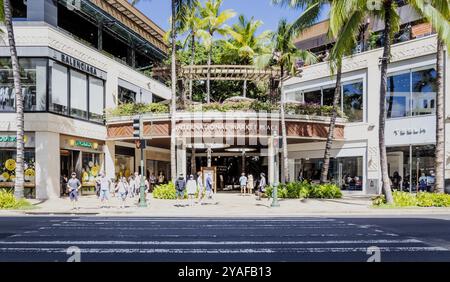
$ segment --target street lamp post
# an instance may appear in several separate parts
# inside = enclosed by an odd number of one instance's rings
[[[279,179],[278,181],[279,175],[278,159],[279,141],[277,131],[274,131],[273,134],[272,138],[272,142],[274,153],[274,179],[272,195],[273,200],[271,204],[271,207],[279,207],[280,205],[278,201],[278,191]]]

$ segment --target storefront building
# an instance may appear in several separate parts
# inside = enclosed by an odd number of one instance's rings
[[[114,142],[107,142],[107,131],[105,125],[105,111],[129,101],[146,103],[170,99],[170,90],[163,84],[142,73],[151,70],[151,66],[165,59],[168,49],[162,39],[164,31],[126,2],[122,8],[109,1],[62,1],[36,0],[32,1],[12,1],[15,34],[21,72],[22,93],[24,98],[26,143],[25,148],[25,196],[47,199],[60,196],[63,192],[62,179],[74,171],[83,184],[83,190],[90,191],[94,185],[93,180],[102,170],[111,178],[116,178],[116,164],[124,161],[120,157],[116,159]],[[15,166],[15,99],[9,49],[4,40],[0,46],[0,188],[10,188],[14,186]],[[135,171],[135,151],[133,147],[125,156],[130,158],[133,165],[127,164],[130,173]],[[124,13],[134,14],[135,18],[124,17]]]
[[[420,184],[421,177],[427,179],[429,191],[434,183],[434,166],[436,134],[436,35],[425,35],[392,45],[392,59],[388,67],[387,104],[387,116],[385,134],[389,172],[394,189],[401,189],[405,191],[417,191]],[[366,193],[376,193],[380,191],[380,163],[378,144],[380,70],[379,59],[382,55],[382,48],[375,48],[344,59],[343,66],[341,109],[346,116],[344,140],[334,142],[331,152],[332,156],[329,173],[329,179],[340,186],[344,190]],[[310,103],[331,104],[330,99],[334,90],[335,81],[326,62],[305,67],[302,78],[294,78],[287,82],[284,90],[288,99]],[[315,181],[319,181],[323,158],[324,142],[289,145],[290,167],[290,177],[301,177]],[[444,68],[445,110],[445,176],[448,187],[450,176],[450,157],[449,118],[450,100],[448,95],[449,75],[449,57],[446,51]]]

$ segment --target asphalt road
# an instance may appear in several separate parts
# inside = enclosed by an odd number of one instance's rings
[[[424,218],[273,218],[269,219],[241,218],[212,218],[208,219],[192,218],[147,218],[125,217],[106,218],[102,217],[29,217],[0,217],[0,261],[66,261],[71,258],[83,261],[191,261],[238,262],[253,261],[258,262],[281,261],[348,261],[365,262],[370,258],[385,261],[450,261],[450,216],[444,216],[438,219]]]

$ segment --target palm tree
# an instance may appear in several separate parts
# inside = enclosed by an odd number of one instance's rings
[[[343,51],[340,55],[335,49],[332,53],[334,56],[330,57],[331,69],[333,73],[337,68],[335,90],[333,100],[333,108],[332,115],[330,119],[329,127],[324,154],[324,161],[321,170],[320,182],[323,183],[327,182],[332,147],[334,136],[334,131],[338,112],[338,108],[341,95],[342,60]],[[331,4],[332,0],[273,0],[272,2],[276,4],[285,5],[297,9],[302,9],[304,10],[300,16],[295,20],[292,26],[295,31],[300,34],[306,29],[310,27],[319,20],[320,12],[325,6]]]
[[[177,56],[176,52],[177,42],[177,33],[180,27],[184,26],[187,21],[185,12],[193,7],[194,7],[196,0],[171,0],[171,28],[170,32],[171,54],[171,88],[172,92],[171,103],[171,139],[170,143],[171,159],[171,177],[174,182],[176,178],[176,135],[176,108],[177,90],[176,86],[177,82],[176,66]],[[133,0],[131,4],[136,4],[140,0]]]
[[[242,64],[249,65],[254,63],[253,60],[257,55],[267,52],[267,49],[269,41],[270,31],[265,31],[259,35],[256,35],[257,30],[263,23],[261,20],[254,20],[253,16],[250,20],[246,19],[244,15],[240,15],[238,22],[228,29],[228,33],[231,38],[232,39],[224,41],[225,49],[230,57],[234,58]],[[245,79],[243,90],[243,96],[246,97],[247,82]]]
[[[283,89],[283,85],[284,81],[293,76],[297,75],[300,61],[306,64],[311,64],[316,62],[316,57],[308,51],[300,50],[294,45],[294,40],[297,35],[292,25],[288,24],[286,20],[282,19],[279,23],[276,33],[274,33],[272,38],[273,48],[272,54],[264,54],[255,59],[255,63],[258,65],[268,65],[272,59],[274,60],[276,65],[280,68],[280,81],[279,85],[280,97],[280,115],[282,131],[282,135],[283,173],[284,182],[289,180],[289,175],[287,141],[287,132],[285,118],[285,95]]]
[[[195,62],[196,44],[198,36],[198,31],[202,29],[204,26],[205,21],[200,18],[199,12],[200,2],[197,0],[195,0],[192,5],[189,9],[185,9],[184,13],[186,14],[185,21],[181,23],[180,30],[186,33],[186,37],[183,46],[190,46],[191,50],[191,59],[190,63],[191,69]],[[192,99],[193,85],[193,81],[190,77],[189,82],[189,90],[188,88],[189,97],[186,97],[190,100]]]
[[[12,22],[12,16],[10,2],[9,0],[0,0],[3,2],[1,6],[2,11],[0,11],[0,21],[5,23],[7,32],[11,57],[14,86],[16,110],[16,122],[17,130],[16,137],[17,135],[16,144],[16,161],[14,195],[17,198],[24,198],[24,119],[23,98],[21,90],[20,70],[16,47]]]
[[[205,4],[205,6],[200,9],[200,14],[205,21],[206,28],[199,31],[199,34],[203,41],[204,46],[209,50],[208,55],[208,62],[207,85],[207,95],[206,99],[207,103],[210,103],[211,95],[210,83],[211,69],[210,71],[212,57],[213,39],[214,35],[218,33],[222,35],[227,35],[228,29],[225,23],[237,14],[232,10],[221,11],[221,7],[223,0],[208,0]]]
[[[330,28],[333,34],[339,34],[339,28],[346,23],[353,26],[353,33],[344,34],[340,34],[341,40],[344,42],[350,38],[354,38],[364,18],[369,15],[381,17],[384,21],[385,27],[383,33],[384,39],[383,54],[380,59],[381,65],[380,69],[381,75],[379,108],[380,106],[379,123],[379,128],[378,132],[379,136],[379,147],[382,187],[387,203],[392,205],[393,199],[388,170],[387,155],[386,153],[385,138],[386,108],[387,74],[387,69],[390,57],[392,36],[399,31],[400,23],[400,18],[397,9],[396,3],[392,0],[383,0],[380,7],[369,8],[366,1],[334,1],[330,14]],[[355,20],[350,21],[351,17]]]
[[[438,34],[437,47],[437,56],[436,71],[437,77],[436,84],[437,88],[436,107],[436,137],[435,160],[435,192],[444,193],[444,184],[445,140],[444,100],[444,58],[444,47],[446,44],[450,51],[450,25],[448,20],[450,17],[450,5],[448,0],[434,0],[430,1],[426,0],[410,0],[411,4],[419,14],[423,16],[436,30]]]

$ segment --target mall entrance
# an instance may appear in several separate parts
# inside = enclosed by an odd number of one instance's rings
[[[242,172],[245,172],[246,176],[252,175],[254,180],[254,186],[257,186],[261,173],[265,174],[267,179],[268,171],[268,160],[267,156],[263,156],[255,150],[255,152],[241,153],[243,152],[235,153],[230,152],[212,153],[210,159],[210,166],[215,169],[217,176],[216,180],[217,182],[217,191],[222,192],[240,192],[239,179]],[[195,157],[192,159],[192,151],[187,160],[187,171],[188,175],[195,174],[194,171],[199,171],[203,168],[208,167],[208,157],[206,152],[200,152],[195,152]],[[194,160],[196,164],[192,164]]]

